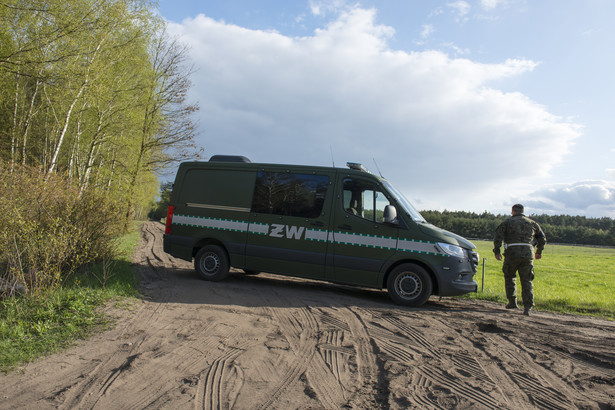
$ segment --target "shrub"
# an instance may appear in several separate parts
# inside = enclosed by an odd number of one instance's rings
[[[3,279],[5,292],[20,289],[27,293],[36,294],[46,289],[56,287],[82,265],[113,256],[113,242],[122,230],[122,220],[118,216],[119,209],[116,203],[107,199],[102,193],[92,191],[81,194],[68,180],[58,175],[44,176],[39,170],[32,168],[21,168],[11,172],[5,164],[0,163],[0,275]]]

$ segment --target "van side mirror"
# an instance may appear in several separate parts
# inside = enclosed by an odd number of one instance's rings
[[[387,205],[386,207],[385,205],[384,213],[383,217],[384,223],[395,224],[397,225],[399,223],[397,217],[397,211],[394,205]]]

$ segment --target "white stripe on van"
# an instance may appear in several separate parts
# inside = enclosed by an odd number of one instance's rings
[[[397,239],[390,237],[366,235],[343,232],[333,232],[329,237],[330,242],[347,245],[360,246],[374,248],[390,249],[395,250],[397,245]]]
[[[247,232],[248,228],[248,223],[243,221],[230,220],[215,218],[199,217],[184,215],[179,215],[177,214],[173,216],[172,224],[175,224],[188,226],[201,227],[214,229],[236,231],[243,232]]]
[[[269,226],[268,224],[258,223],[251,223],[249,226],[248,232],[251,233],[263,235],[267,235],[269,232]]]
[[[328,231],[326,230],[312,229],[307,228],[305,235],[306,240],[322,242],[327,242]]]
[[[444,256],[444,253],[439,252],[434,242],[423,241],[406,239],[400,239],[398,243],[398,249],[403,251],[419,253]]]
[[[334,243],[342,245],[367,247],[372,248],[385,249],[442,256],[449,256],[438,251],[435,242],[423,241],[407,239],[399,239],[392,237],[370,235],[345,232],[339,232],[306,228],[304,236],[305,240],[313,241]],[[172,221],[173,224],[214,229],[234,231],[262,235],[269,235],[270,231],[270,225],[262,223],[250,223],[242,221],[175,214]]]

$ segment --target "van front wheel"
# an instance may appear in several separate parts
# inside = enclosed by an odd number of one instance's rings
[[[387,281],[387,288],[389,295],[394,302],[401,305],[417,307],[423,305],[429,298],[431,294],[433,286],[431,278],[427,271],[423,268],[414,264],[402,264],[394,269],[390,274]]]
[[[224,279],[229,273],[229,259],[224,249],[216,245],[209,245],[200,249],[197,253],[194,261],[195,269],[201,278],[210,281],[219,281]]]

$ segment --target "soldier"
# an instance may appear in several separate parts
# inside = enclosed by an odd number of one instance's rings
[[[512,206],[512,216],[504,221],[496,228],[493,251],[497,260],[501,261],[500,247],[504,241],[505,257],[502,269],[504,274],[506,295],[509,301],[505,308],[510,309],[518,308],[516,298],[516,272],[518,271],[521,283],[524,309],[524,314],[529,316],[533,305],[533,285],[532,280],[534,279],[533,262],[534,257],[539,260],[546,243],[546,237],[538,223],[523,215],[524,207],[520,203]],[[536,250],[534,255],[533,243],[537,243]]]

